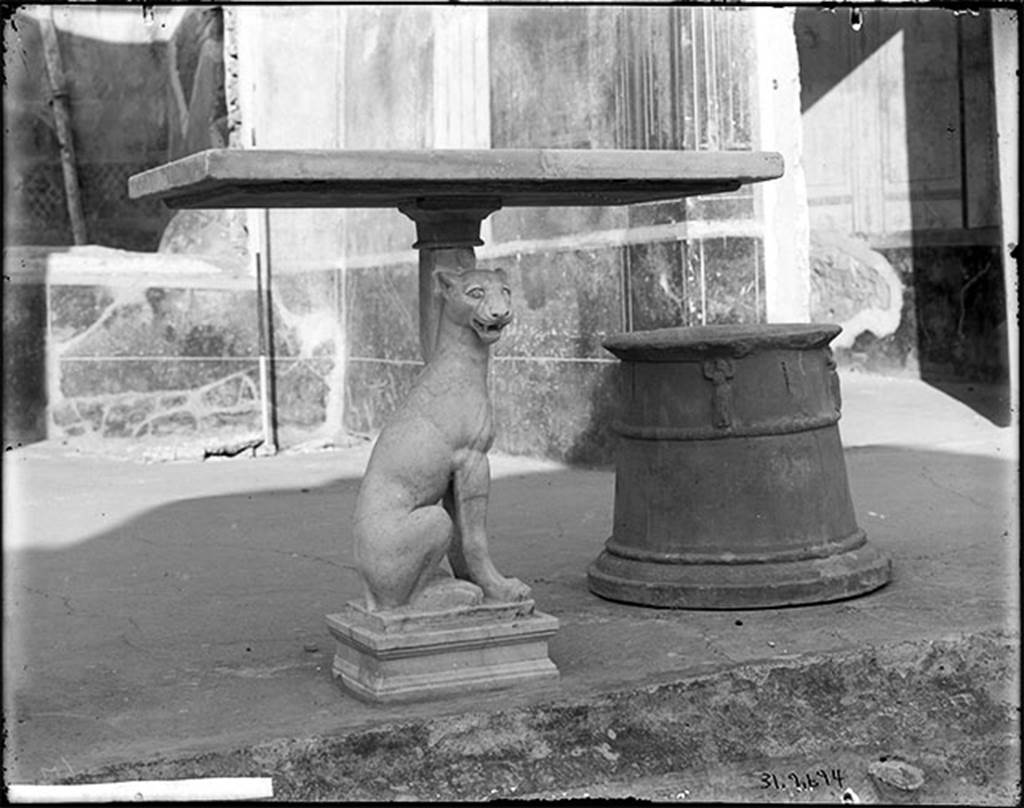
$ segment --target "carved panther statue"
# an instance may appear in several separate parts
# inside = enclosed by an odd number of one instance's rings
[[[356,564],[364,584],[367,609],[435,610],[482,603],[483,599],[504,602],[527,600],[531,589],[518,579],[501,576],[490,558],[485,524],[490,481],[487,453],[495,436],[487,381],[490,346],[498,340],[504,327],[511,321],[511,294],[504,270],[472,270],[461,272],[439,270],[435,272],[442,303],[434,352],[407,398],[381,432],[374,447],[356,502],[354,525]],[[440,564],[447,555],[454,577]]]

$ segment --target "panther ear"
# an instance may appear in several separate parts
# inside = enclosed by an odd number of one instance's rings
[[[438,287],[441,292],[446,292],[456,284],[460,277],[460,273],[456,271],[444,269],[436,269],[433,274],[438,283]]]

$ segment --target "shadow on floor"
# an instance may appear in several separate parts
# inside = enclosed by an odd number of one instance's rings
[[[167,502],[116,525],[81,525],[84,540],[60,548],[5,552],[5,606],[13,631],[5,633],[5,713],[13,730],[5,764],[22,779],[61,776],[65,768],[86,769],[108,760],[144,760],[192,749],[223,751],[277,738],[311,737],[399,721],[500,711],[521,704],[589,698],[595,692],[679,679],[784,653],[787,659],[882,643],[916,642],[955,632],[971,634],[1005,625],[1014,570],[1007,564],[1010,464],[987,457],[872,446],[846,454],[857,518],[875,544],[893,557],[897,577],[889,587],[856,600],[781,610],[684,612],[615,604],[588,593],[584,570],[602,548],[611,523],[614,474],[576,469],[514,475],[494,480],[489,517],[495,563],[533,586],[538,605],[562,621],[551,651],[563,677],[547,690],[502,693],[426,704],[369,707],[339,693],[330,676],[332,648],[323,617],[359,593],[347,530],[359,482],[355,476],[315,485],[174,500],[170,489]],[[98,508],[77,508],[72,500],[95,502],[95,490],[112,482],[98,472],[59,507],[59,518],[96,519]],[[268,460],[252,470],[286,480],[291,468]],[[34,530],[57,517],[29,515]],[[164,484],[180,466],[168,465]],[[845,717],[836,713],[835,734]]]
[[[964,404],[995,425],[1001,427],[1010,426],[1012,422],[1011,413],[1012,402],[1008,383],[998,384],[977,382],[936,380],[924,378],[925,383]]]

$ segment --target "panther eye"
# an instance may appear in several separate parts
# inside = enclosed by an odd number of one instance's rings
[[[480,287],[474,287],[467,290],[466,293],[469,296],[475,299],[481,299],[485,297],[485,290]]]
[[[505,295],[511,296],[511,289],[508,287],[504,287],[503,286],[502,291]]]

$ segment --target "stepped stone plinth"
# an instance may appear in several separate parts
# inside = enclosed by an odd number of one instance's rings
[[[476,690],[489,690],[558,676],[558,670],[548,657],[548,640],[558,629],[558,619],[536,611],[532,600],[514,603],[478,605],[425,613],[398,609],[369,612],[360,603],[350,602],[341,613],[327,615],[327,625],[337,643],[332,672],[343,688],[365,701],[390,702],[427,699]]]

